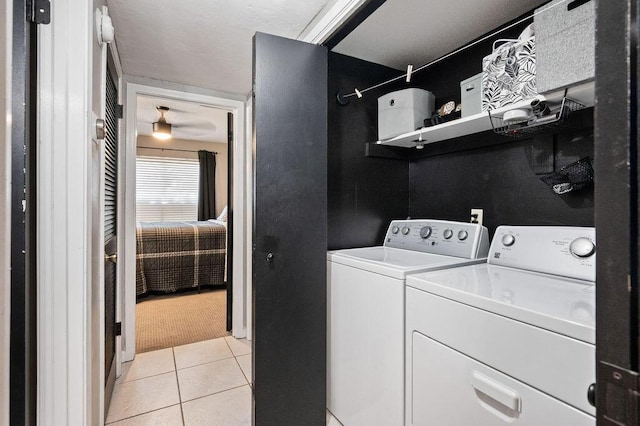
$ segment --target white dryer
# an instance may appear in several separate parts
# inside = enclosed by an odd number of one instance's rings
[[[406,309],[407,416],[405,425],[491,426],[505,424],[528,425],[595,425],[594,391],[595,387],[595,228],[563,227],[525,227],[503,226],[496,229],[487,264],[413,275],[407,278]]]
[[[329,411],[345,426],[400,426],[404,424],[404,337],[405,277],[411,273],[446,269],[485,261],[489,246],[487,229],[476,224],[434,220],[406,220],[391,222],[386,234],[383,246],[340,250],[328,253],[328,283],[327,366],[328,370],[327,403]]]

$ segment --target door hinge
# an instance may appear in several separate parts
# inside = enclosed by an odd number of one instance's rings
[[[121,336],[122,332],[122,329],[121,322],[116,322],[115,325],[115,335],[117,336]]]
[[[118,104],[115,106],[115,110],[116,118],[121,119],[125,118],[124,117],[124,109],[123,105]]]
[[[603,424],[621,426],[634,426],[638,425],[640,408],[640,373],[617,366],[606,362],[600,361],[600,371],[598,387],[605,387],[602,389],[598,389],[597,410],[598,419],[603,421]]]
[[[45,24],[45,25],[50,23],[50,0],[26,0],[26,8],[27,20],[34,23],[39,24]]]

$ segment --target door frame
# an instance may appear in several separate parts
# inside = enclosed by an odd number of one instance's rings
[[[156,86],[148,79],[141,83],[130,81],[125,77],[126,100],[125,105],[125,146],[120,155],[124,157],[124,210],[118,231],[124,244],[121,257],[125,276],[118,285],[124,297],[124,308],[121,319],[123,332],[121,344],[123,352],[123,361],[133,360],[135,353],[135,306],[136,302],[135,285],[136,261],[135,263],[136,247],[135,234],[136,230],[135,211],[135,203],[136,113],[138,96],[152,96],[203,104],[227,110],[234,114],[234,145],[228,148],[234,150],[234,165],[233,176],[235,192],[227,197],[232,197],[235,210],[233,232],[233,256],[232,275],[234,279],[233,292],[233,336],[237,338],[245,338],[247,326],[245,319],[245,297],[247,284],[244,274],[245,209],[244,196],[245,181],[243,164],[246,153],[245,146],[245,101],[238,99],[234,99],[223,93],[203,94],[203,90],[186,86],[171,88]]]
[[[12,75],[13,5],[11,1],[0,2],[0,16],[4,17],[3,22],[4,30],[0,32],[0,99],[5,100],[0,103],[0,140],[11,141],[11,118],[12,100],[11,81]],[[11,220],[11,143],[3,143],[0,148],[0,199],[3,206],[0,215],[0,282],[9,283],[11,278],[10,272]],[[11,294],[9,285],[3,285],[0,291],[0,424],[9,424],[10,388],[9,383],[10,365],[10,302]]]
[[[91,180],[98,171],[91,160],[96,145],[91,139],[92,64],[94,16],[91,2],[70,0],[61,7],[51,7],[51,24],[38,27],[38,108],[37,129],[38,145],[37,162],[38,205],[37,224],[37,339],[38,349],[37,370],[37,423],[44,425],[67,424],[92,424],[92,416],[99,408],[95,406],[91,387],[92,371],[100,361],[95,358],[100,337],[93,334],[92,316],[90,310],[93,295],[92,280],[93,256],[102,256],[92,250],[91,231],[95,219],[91,213]]]

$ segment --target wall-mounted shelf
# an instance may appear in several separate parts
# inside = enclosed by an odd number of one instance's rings
[[[420,129],[400,135],[390,139],[375,142],[377,145],[402,147],[407,148],[414,148],[420,145],[426,145],[432,143],[490,130],[493,128],[491,122],[490,115],[502,117],[505,112],[513,109],[530,107],[531,99],[497,109],[476,114],[444,123],[429,127],[424,127]]]
[[[589,114],[579,110],[586,109],[594,106],[594,83],[590,81],[570,88],[570,99],[567,98],[569,89],[563,89],[534,97],[545,102],[552,108],[559,108],[567,113],[560,112],[556,121],[545,123],[538,122],[529,129],[518,126],[518,133],[505,131],[500,124],[505,112],[516,109],[526,109],[531,111],[532,98],[497,109],[450,121],[430,127],[425,127],[387,140],[365,143],[365,153],[366,157],[405,160],[410,160],[503,143],[509,140],[503,137],[495,138],[488,137],[478,138],[472,135],[491,130],[500,136],[531,137],[536,133],[554,133],[572,128],[577,129],[589,127],[591,121]],[[415,149],[420,145],[425,149]],[[436,143],[446,141],[446,143]]]

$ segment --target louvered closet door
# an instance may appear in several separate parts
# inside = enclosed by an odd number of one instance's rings
[[[105,292],[104,296],[105,306],[105,413],[107,413],[114,384],[116,372],[115,363],[116,337],[116,279],[117,275],[116,260],[117,239],[116,235],[117,223],[117,182],[118,172],[117,168],[118,156],[118,93],[115,76],[108,65],[106,83],[106,110],[105,121],[106,125],[105,152],[105,176],[104,219],[105,263]]]

